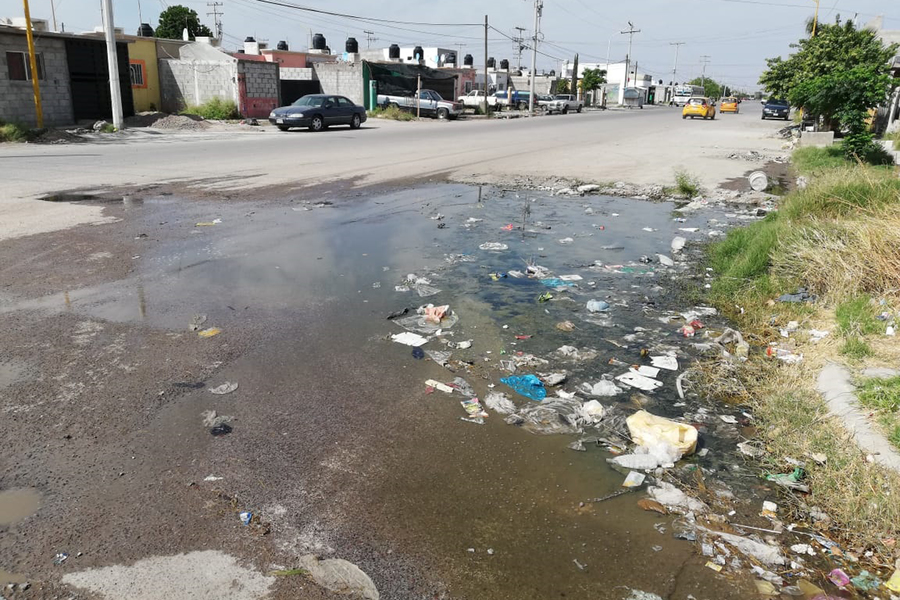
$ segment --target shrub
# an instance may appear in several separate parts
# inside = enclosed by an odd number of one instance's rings
[[[6,123],[0,120],[0,142],[25,142],[29,141],[35,137],[35,132],[23,124],[17,123]]]
[[[700,194],[701,188],[699,178],[691,174],[684,170],[676,170],[675,175],[676,189],[678,193],[688,198],[692,198]]]
[[[236,119],[240,118],[240,114],[234,102],[218,98],[214,98],[199,105],[190,105],[185,107],[180,114],[187,115],[197,115],[209,120],[221,120]]]

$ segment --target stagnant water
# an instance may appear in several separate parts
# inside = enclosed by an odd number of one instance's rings
[[[348,199],[278,205],[194,203],[189,208],[170,197],[131,198],[126,216],[132,234],[165,222],[186,227],[183,237],[147,247],[135,260],[135,273],[124,280],[6,305],[5,311],[27,308],[74,311],[96,318],[183,331],[191,313],[200,309],[227,332],[245,326],[239,319],[241,307],[252,306],[256,325],[264,322],[271,341],[248,357],[244,369],[272,382],[321,376],[337,380],[331,393],[394,412],[394,427],[384,432],[392,440],[370,459],[387,465],[349,512],[366,514],[373,534],[404,553],[429,557],[430,576],[456,598],[628,598],[638,590],[675,598],[742,598],[751,593],[707,568],[690,543],[673,538],[672,519],[636,508],[639,491],[599,503],[589,501],[619,491],[625,474],[608,466],[606,449],[589,443],[584,453],[567,448],[580,434],[536,436],[492,413],[482,425],[464,421],[460,397],[426,393],[424,380],[466,378],[481,399],[490,391],[504,391],[519,405],[530,403],[499,382],[509,374],[500,363],[521,352],[550,360],[549,365],[516,373],[567,371],[568,379],[559,389],[572,391],[605,375],[625,372],[609,360],[642,364],[641,349],[678,352],[681,369],[659,373],[663,387],[646,398],[629,391],[601,402],[626,413],[642,406],[659,415],[697,417],[698,400],[680,403],[674,379],[698,352],[678,331],[685,321],[679,314],[694,308],[684,287],[703,286],[702,278],[685,285],[670,280],[684,276],[694,258],[680,259],[675,267],[661,266],[658,253],[672,257],[671,242],[678,235],[699,243],[746,217],[713,208],[683,215],[674,204],[595,196],[564,198],[541,193],[454,185],[433,185]],[[428,302],[450,305],[460,319],[444,338],[456,343],[472,339],[471,348],[452,350],[456,373],[412,356],[412,349],[386,338],[403,330],[384,316]],[[317,307],[318,326],[336,334],[305,351],[347,359],[384,376],[369,389],[341,385],[339,373],[315,373],[300,356],[289,358],[291,323],[307,317],[311,307]],[[709,456],[686,461],[713,469],[730,460],[724,453],[739,436],[736,427],[716,421],[703,431]],[[502,276],[529,264],[545,266],[554,276],[581,276],[564,291],[552,290],[535,278]],[[597,350],[597,359],[575,364],[550,358],[562,344]],[[441,292],[423,299],[414,291],[395,291],[411,274],[426,278]],[[394,583],[389,569],[372,568],[387,598]],[[588,300],[605,300],[611,309],[594,315],[586,310]],[[424,350],[447,350],[441,340],[432,340]],[[504,250],[480,250],[484,243],[504,244]],[[222,222],[197,228],[192,221],[212,222],[218,216]],[[557,323],[571,321],[574,331],[559,330]],[[722,327],[713,316],[706,325]]]

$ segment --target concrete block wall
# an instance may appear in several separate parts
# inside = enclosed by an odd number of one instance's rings
[[[45,126],[64,125],[72,124],[74,120],[66,52],[64,40],[37,36],[35,43],[35,51],[43,56],[44,72],[44,79],[39,81]],[[15,33],[0,33],[0,120],[23,123],[36,127],[36,115],[32,82],[28,80],[24,81],[10,81],[6,52],[28,52],[26,36]]]
[[[320,82],[323,93],[341,95],[348,98],[358,105],[364,105],[364,85],[362,73],[362,62],[356,63],[323,63],[315,64],[313,68],[317,78]]]
[[[280,69],[280,80],[299,80],[310,81],[315,79],[315,75],[312,68],[282,67]]]
[[[161,110],[168,112],[176,112],[191,104],[200,104],[214,98],[220,98],[238,103],[236,61],[223,61],[219,62],[160,59],[159,70],[161,101]]]
[[[243,73],[246,86],[247,98],[278,98],[279,92],[279,67],[277,63],[250,61],[238,61],[238,74]]]

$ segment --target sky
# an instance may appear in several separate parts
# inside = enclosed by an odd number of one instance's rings
[[[593,62],[624,61],[630,36],[620,32],[633,28],[632,60],[639,63],[639,70],[667,83],[672,80],[679,41],[676,80],[682,82],[700,76],[705,61],[707,77],[753,92],[767,57],[790,54],[790,44],[805,34],[804,23],[815,13],[815,0],[638,0],[617,2],[590,0],[543,0],[537,70],[560,70],[560,60],[571,60],[577,51],[581,63]],[[323,33],[333,51],[342,51],[347,37],[356,37],[361,47],[381,48],[391,44],[437,46],[473,55],[476,66],[483,64],[485,12],[490,23],[488,56],[509,60],[514,67],[518,59],[511,37],[519,34],[515,28],[521,27],[529,45],[534,27],[535,0],[376,0],[218,0],[224,36],[223,48],[239,48],[247,35],[274,45],[280,40],[287,40],[292,50],[305,50],[312,33]],[[115,24],[133,35],[142,20],[156,27],[159,13],[171,4],[183,4],[197,11],[202,22],[214,30],[211,0],[113,0]],[[819,21],[833,22],[837,15],[865,24],[877,16],[883,16],[885,29],[900,30],[900,0],[820,0]],[[70,32],[90,31],[101,23],[100,0],[30,0],[31,17],[51,20],[51,1],[58,21]],[[0,0],[0,17],[22,16],[21,0]],[[350,15],[358,18],[333,16],[290,7],[291,5]],[[523,51],[522,67],[530,66],[530,49]]]

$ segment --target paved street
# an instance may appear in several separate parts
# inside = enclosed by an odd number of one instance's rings
[[[639,184],[672,184],[674,167],[686,168],[710,187],[746,173],[753,165],[726,157],[735,151],[758,150],[772,156],[780,154],[780,140],[767,137],[784,123],[758,120],[758,105],[748,102],[744,115],[718,115],[715,121],[682,121],[678,108],[648,107],[643,110],[616,110],[513,120],[403,123],[370,119],[361,130],[353,131],[341,126],[317,135],[301,129],[285,133],[269,128],[232,133],[129,131],[123,142],[114,137],[102,143],[63,145],[10,145],[0,148],[0,165],[4,174],[4,197],[0,199],[0,238],[97,219],[97,210],[44,206],[37,212],[32,203],[21,200],[56,191],[130,185],[138,186],[181,180],[193,188],[219,191],[276,185],[311,186],[345,179],[356,185],[429,178],[445,178],[456,181],[510,183],[523,176],[572,178],[587,182],[624,181]]]

